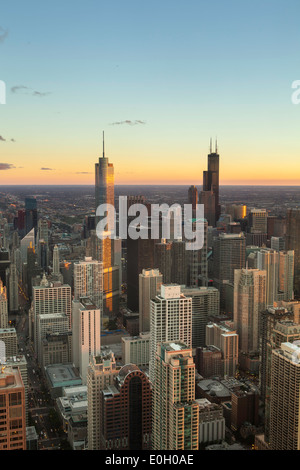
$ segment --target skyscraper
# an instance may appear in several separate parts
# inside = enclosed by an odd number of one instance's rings
[[[53,274],[57,276],[61,275],[60,274],[60,264],[59,249],[57,245],[55,245],[53,251]]]
[[[0,398],[1,420],[1,427],[0,450],[26,450],[26,423],[25,400],[25,389],[20,370],[17,366],[2,366],[0,369]]]
[[[150,300],[154,298],[159,294],[162,282],[162,275],[158,269],[143,269],[142,273],[139,276],[139,332],[146,332],[150,331]]]
[[[288,209],[287,214],[287,219],[286,242],[286,250],[294,250],[294,287],[295,293],[298,297],[300,293],[300,209]]]
[[[5,286],[3,286],[3,282],[0,278],[0,329],[7,328],[8,326],[8,307],[7,290]]]
[[[90,257],[85,257],[85,259],[74,263],[74,296],[75,300],[80,300],[81,297],[90,297],[97,306],[102,311],[103,283],[103,262],[96,260],[94,260]]]
[[[259,328],[260,314],[266,307],[266,271],[262,271],[257,269],[241,269],[234,271],[234,324],[239,336],[239,349],[244,353],[257,352],[259,349]]]
[[[154,371],[156,350],[158,342],[175,341],[183,341],[190,349],[192,346],[192,298],[186,297],[181,291],[180,285],[163,285],[161,287],[161,293],[150,301],[150,350],[149,373],[152,384],[155,379]]]
[[[87,297],[78,300],[74,300],[72,304],[72,341],[73,363],[79,370],[83,382],[85,385],[87,378],[87,369],[92,356],[98,356],[100,352],[101,322],[100,309]]]
[[[129,364],[122,367],[117,375],[115,376],[113,386],[109,386],[101,392],[101,396],[103,408],[103,419],[100,424],[101,428],[101,448],[107,450],[151,450],[152,416],[152,394],[151,385],[147,375],[143,372],[134,364]]]
[[[104,132],[103,134],[103,155],[95,165],[95,195],[96,211],[99,206],[103,204],[109,204],[114,206],[114,168],[112,163],[109,163],[109,159],[105,157],[104,140]],[[107,238],[100,240],[101,247],[102,245],[101,253],[104,269],[111,267],[113,263],[112,239]],[[104,218],[96,215],[95,222],[96,227],[100,220]],[[109,222],[113,222],[111,218]]]
[[[117,234],[112,232],[106,224],[105,231],[111,231],[105,234],[109,237],[104,238],[99,234],[98,225],[101,220],[105,219],[106,215],[97,215],[97,210],[100,205],[104,204],[108,204],[114,207],[114,167],[112,163],[109,163],[109,159],[105,157],[104,140],[104,132],[103,134],[103,152],[102,156],[95,165],[95,192],[96,214],[95,218],[96,236],[92,244],[92,252],[96,254],[95,259],[103,262],[103,273],[108,282],[104,282],[103,301],[103,315],[110,317],[114,317],[118,314],[119,306],[119,299],[120,289],[119,282],[120,278],[119,271],[119,266],[114,265],[114,238]],[[108,212],[107,216],[110,227],[113,227],[114,223],[112,212]]]
[[[223,310],[226,305],[226,293],[225,289],[227,283],[233,286],[234,280],[234,269],[241,269],[245,267],[246,249],[246,242],[244,234],[242,232],[239,234],[226,234],[222,233],[213,240],[213,274],[214,286],[218,288],[220,292],[220,306]]]
[[[192,350],[182,342],[178,341],[172,342],[163,342],[158,344],[155,356],[155,366],[154,371],[155,379],[153,387],[153,409],[152,450],[198,450],[198,435],[199,413],[198,405],[195,401],[195,365],[192,355]]]
[[[25,222],[26,234],[28,234],[33,228],[35,232],[36,235],[37,226],[38,222],[37,207],[37,202],[36,198],[32,197],[26,197],[25,200]]]
[[[162,274],[163,278],[163,283],[167,284],[171,282],[172,259],[171,252],[172,247],[172,243],[168,242],[164,239],[159,243],[155,243],[155,252],[154,261],[155,267],[159,269]]]
[[[270,419],[270,450],[300,450],[300,436],[299,429],[300,407],[300,346],[287,342],[281,344],[281,347],[272,351],[271,378],[271,386],[272,392],[271,396]]]
[[[219,314],[220,302],[220,297],[218,289],[211,287],[202,287],[198,288],[182,288],[182,293],[187,297],[192,297],[192,348],[201,347],[205,346],[206,326],[208,324],[210,316],[214,316]]]
[[[217,141],[215,147],[215,152],[212,152],[212,144],[210,141],[210,152],[208,155],[208,161],[207,170],[203,172],[203,187],[199,199],[200,204],[204,204],[204,216],[207,220],[209,225],[215,226],[220,216],[221,212],[221,207],[219,203],[219,155],[217,152]]]
[[[92,356],[88,367],[87,374],[88,414],[88,450],[100,450],[101,446],[101,426],[103,422],[103,407],[101,391],[105,389],[110,385],[113,385],[115,376],[119,373],[121,367],[117,366],[114,354],[110,351],[104,351],[96,356]]]

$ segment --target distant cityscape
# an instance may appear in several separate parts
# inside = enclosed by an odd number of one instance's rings
[[[300,378],[300,186],[220,186],[222,156],[210,146],[206,168],[199,168],[199,174],[189,186],[121,186],[114,183],[114,165],[107,157],[104,150],[95,163],[95,186],[0,186],[0,450],[99,450],[106,451],[299,450]],[[114,204],[119,225],[119,196],[127,196],[127,211],[137,203],[145,206],[151,219],[151,204],[191,204],[195,225],[197,205],[204,205],[204,242],[201,249],[187,250],[185,237],[175,238],[174,219],[170,218],[170,236],[156,238],[99,238],[96,225],[104,218],[95,213],[100,204]],[[133,222],[134,216],[128,216],[128,228]]]

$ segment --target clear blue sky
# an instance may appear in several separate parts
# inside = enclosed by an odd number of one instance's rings
[[[150,2],[131,0],[65,0],[61,1],[11,0],[1,4],[0,25],[0,79],[7,84],[7,105],[0,105],[0,135],[5,141],[0,141],[0,162],[16,167],[0,172],[0,183],[37,182],[93,182],[94,163],[101,151],[101,132],[105,129],[107,154],[115,166],[117,183],[156,182],[158,172],[160,181],[201,184],[210,137],[217,136],[222,160],[221,179],[225,183],[255,181],[276,181],[300,183],[299,151],[300,106],[291,104],[291,83],[300,78],[300,0],[185,0],[154,0]]]

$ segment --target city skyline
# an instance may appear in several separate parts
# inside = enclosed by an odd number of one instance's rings
[[[94,162],[102,153],[102,129],[105,133],[106,155],[116,168],[115,184],[201,184],[208,154],[210,138],[217,139],[220,158],[220,185],[300,185],[298,130],[299,126],[300,106],[292,103],[292,83],[299,78],[298,46],[300,37],[297,19],[299,10],[298,2],[291,0],[288,6],[282,0],[244,3],[233,0],[225,4],[220,0],[208,2],[192,0],[188,5],[168,0],[163,3],[155,1],[148,5],[133,0],[128,5],[118,0],[111,4],[90,0],[87,5],[81,2],[61,4],[56,0],[42,7],[34,0],[26,4],[17,0],[3,7],[0,25],[0,80],[6,83],[6,105],[0,105],[0,184],[94,184]]]

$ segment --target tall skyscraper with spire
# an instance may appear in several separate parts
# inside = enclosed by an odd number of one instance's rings
[[[102,204],[110,204],[114,206],[114,168],[112,163],[109,163],[109,159],[105,156],[104,133],[103,131],[103,152],[102,156],[99,160],[95,165],[95,194],[96,212],[98,207]],[[112,241],[110,238],[102,239],[100,254],[101,252],[101,261],[103,261],[103,268],[110,268],[113,264],[113,258]],[[96,215],[96,228],[99,221],[105,216],[101,217]]]
[[[114,253],[114,234],[109,237],[104,238],[100,237],[97,228],[100,221],[107,217],[105,211],[103,215],[97,215],[97,208],[103,204],[109,204],[114,207],[114,166],[105,155],[104,132],[103,133],[103,151],[102,156],[95,165],[95,192],[96,214],[95,218],[96,234],[96,252],[99,256],[98,261],[102,261],[103,265],[103,319],[113,317],[118,313],[119,305],[119,266],[115,266]],[[111,213],[107,215],[109,223],[112,227]],[[109,230],[109,227],[102,227],[106,230]]]
[[[199,203],[204,205],[204,215],[207,220],[209,225],[215,226],[220,216],[221,212],[221,207],[219,203],[219,157],[217,145],[217,139],[215,145],[215,152],[212,151],[212,140],[210,140],[210,152],[208,155],[208,161],[207,170],[203,172],[203,187],[200,193],[199,198]]]

